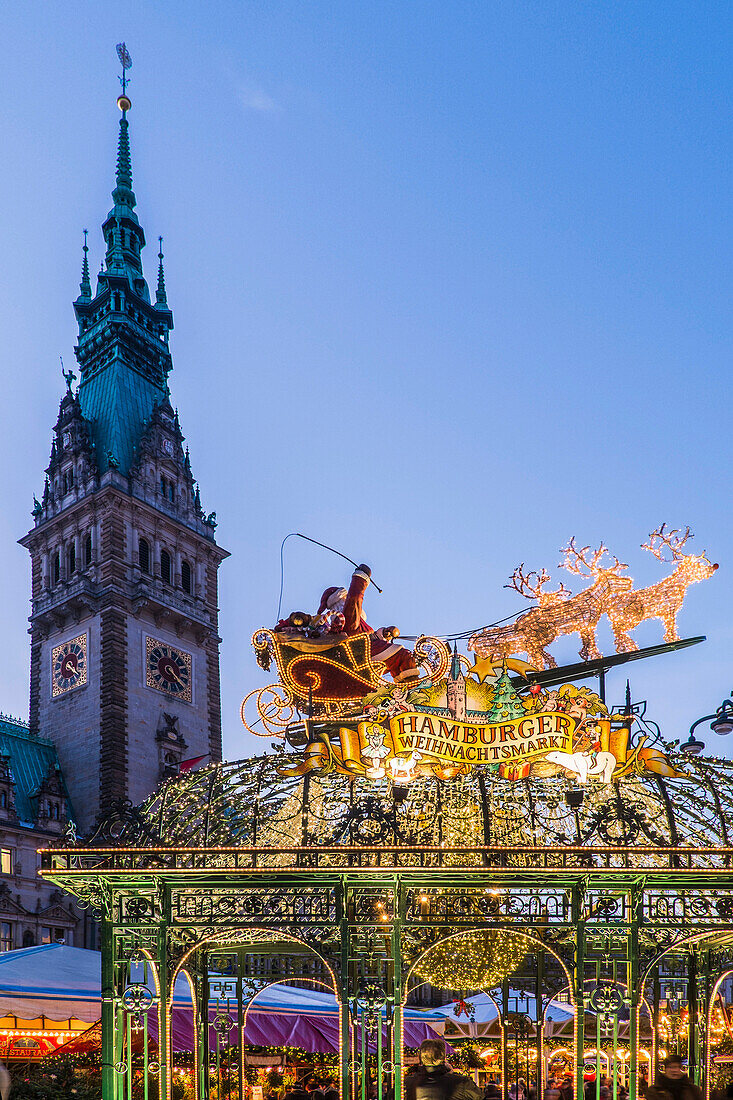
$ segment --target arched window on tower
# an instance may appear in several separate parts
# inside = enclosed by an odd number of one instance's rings
[[[171,582],[171,559],[169,553],[165,550],[161,550],[161,578],[165,583],[170,584]]]
[[[60,551],[56,549],[53,559],[53,567],[52,572],[54,584],[58,584],[60,580]]]
[[[85,541],[85,567],[88,568],[92,563],[92,552],[93,548],[92,541],[92,535],[91,531],[87,533]]]
[[[139,538],[138,555],[139,567],[142,573],[149,574],[150,570],[150,550],[149,545],[146,539]]]
[[[181,564],[181,586],[186,593],[191,594],[192,589],[191,582],[191,567],[187,561],[183,560]]]
[[[72,540],[67,549],[67,575],[70,576],[76,571],[76,550],[74,542]]]

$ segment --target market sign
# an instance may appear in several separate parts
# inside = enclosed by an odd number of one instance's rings
[[[406,711],[384,722],[362,721],[350,726],[337,726],[337,744],[332,736],[314,741],[306,747],[303,764],[288,774],[299,774],[313,770],[337,770],[374,779],[389,775],[393,778],[412,778],[418,764],[433,770],[458,767],[462,772],[477,764],[501,765],[507,778],[511,777],[514,764],[544,757],[552,750],[570,755],[577,721],[566,714],[548,712],[501,723],[459,722],[418,711]]]
[[[409,711],[392,719],[388,727],[396,756],[415,751],[426,757],[446,763],[500,763],[520,759],[525,760],[544,755],[553,750],[571,752],[576,720],[568,715],[557,712],[540,713],[501,723],[471,723],[454,721],[425,714],[418,711]],[[379,737],[380,726],[359,725],[359,735]]]
[[[451,681],[439,683],[431,692],[395,688],[365,699],[365,713],[351,720],[306,724],[310,735],[299,764],[281,770],[286,776],[335,771],[376,781],[386,777],[396,784],[408,783],[422,774],[447,779],[479,767],[512,782],[533,775],[569,774],[584,785],[590,778],[605,783],[634,771],[650,770],[665,775],[677,774],[660,751],[647,744],[643,736],[632,737],[629,716],[610,714],[598,696],[588,689],[569,685],[550,691],[516,691],[505,669],[492,687],[497,707],[481,712],[466,711],[465,704],[476,696],[468,680],[457,703]],[[446,699],[446,708],[429,705]],[[467,714],[460,718],[452,710]]]

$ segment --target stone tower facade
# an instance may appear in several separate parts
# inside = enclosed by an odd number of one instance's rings
[[[457,651],[454,646],[454,651],[448,676],[446,682],[447,708],[452,717],[458,721],[466,721],[466,681],[462,671]]]
[[[221,758],[217,568],[227,554],[215,541],[215,514],[204,515],[178,418],[169,398],[168,377],[172,364],[168,339],[174,321],[167,300],[161,247],[155,301],[151,300],[140,257],[146,241],[135,210],[127,113],[124,109],[120,123],[114,204],[102,227],[107,252],[92,294],[85,235],[80,293],[74,304],[80,334],[75,352],[79,370],[78,389],[70,372],[54,430],[42,499],[34,503],[34,527],[20,542],[30,551],[32,587],[30,732],[50,739],[56,746],[80,832],[88,831],[100,813],[120,797],[139,802],[183,761],[196,757]]]

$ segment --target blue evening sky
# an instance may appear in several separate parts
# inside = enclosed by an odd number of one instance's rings
[[[0,217],[4,504],[0,516],[5,657],[0,667],[0,710],[27,715],[29,569],[16,539],[29,528],[33,491],[40,494],[62,382],[58,355],[72,365],[83,226],[89,227],[93,271],[102,257],[100,225],[110,206],[118,120],[115,43],[124,38],[133,57],[131,132],[137,210],[148,237],[146,273],[154,278],[157,235],[164,234],[168,293],[174,315],[172,387],[206,510],[217,509],[220,541],[233,555],[221,568],[222,690],[226,755],[257,750],[238,722],[238,701],[267,678],[253,662],[251,630],[274,622],[279,588],[279,545],[287,532],[300,530],[370,564],[385,594],[367,597],[371,624],[397,623],[405,633],[463,631],[522,609],[523,598],[502,587],[519,561],[561,577],[558,548],[573,534],[583,543],[605,542],[642,585],[662,578],[665,568],[638,546],[657,524],[690,525],[720,570],[690,591],[678,622],[681,636],[708,635],[705,646],[628,666],[633,688],[670,738],[680,736],[733,688],[731,673],[731,130],[733,7],[727,2],[545,2],[224,0],[127,3],[27,0],[3,7]],[[322,587],[346,581],[350,568],[326,552],[291,539],[286,546],[285,608],[315,609]],[[609,676],[610,702],[622,699],[626,669]],[[656,622],[636,634],[644,646],[662,641]],[[559,660],[575,659],[574,637],[554,647]],[[612,643],[605,619],[598,637],[607,653]]]

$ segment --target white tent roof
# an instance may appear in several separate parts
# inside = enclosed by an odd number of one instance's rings
[[[497,991],[494,1000],[489,994],[484,992],[465,996],[465,1001],[473,1006],[475,1023],[490,1023],[498,1018],[497,1004],[501,1005],[501,992]],[[509,990],[509,1012],[527,1013],[533,1021],[535,1017],[535,997],[513,990]],[[548,1006],[545,1016],[547,1022],[556,1022],[560,1023],[572,1018],[574,1014],[572,1008],[553,999]],[[465,1012],[459,1017],[455,1016],[456,1003],[452,1001],[434,1010],[444,1016],[456,1020],[466,1020]]]
[[[0,954],[0,1015],[12,1014],[24,1019],[34,1019],[41,1016],[57,1021],[73,1017],[92,1023],[100,1018],[101,957],[97,952],[56,944],[49,944]]]
[[[477,1036],[486,1037],[494,1034],[498,1026],[499,1010],[497,1006],[501,1006],[501,992],[497,991],[494,999],[487,993],[483,992],[465,996],[465,1002],[473,1007],[473,1021],[462,1010],[460,1015],[456,1015],[456,1010],[459,1006],[453,1001],[435,1010],[443,1016],[446,1038],[452,1035]],[[574,1016],[572,1006],[552,1000],[545,1010],[545,1034],[549,1036],[560,1032]],[[518,991],[509,989],[509,1012],[526,1013],[533,1022],[535,1018],[535,998]]]

